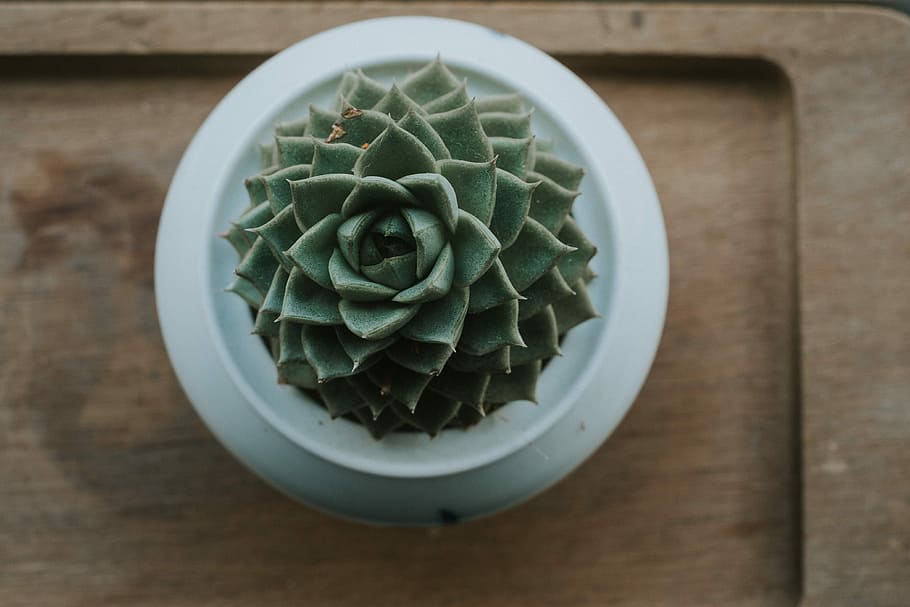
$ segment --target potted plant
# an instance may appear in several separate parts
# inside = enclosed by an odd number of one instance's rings
[[[265,63],[230,92],[199,130],[177,171],[163,212],[156,256],[156,290],[164,339],[179,379],[204,420],[238,458],[283,491],[320,508],[351,518],[389,524],[437,524],[479,516],[513,504],[562,478],[606,438],[632,402],[650,366],[662,327],[667,291],[666,241],[656,196],[640,158],[624,130],[596,95],[564,67],[534,48],[482,27],[446,20],[411,17],[358,22],[309,38]],[[225,239],[236,251],[211,235],[228,226]],[[221,292],[226,282],[239,298]]]

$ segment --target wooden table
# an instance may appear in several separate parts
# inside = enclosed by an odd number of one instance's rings
[[[910,20],[892,11],[868,8],[512,3],[211,3],[0,3],[0,595],[0,605],[429,605],[438,606],[621,605],[910,605],[910,52]],[[170,177],[192,133],[223,94],[266,56],[301,38],[346,21],[392,14],[432,14],[481,22],[528,40],[560,58],[602,94],[635,138],[655,179],[669,229],[672,280],[667,326],[655,367],[637,403],[608,444],[571,477],[530,503],[488,520],[437,530],[377,529],[341,522],[292,503],[262,484],[233,460],[202,426],[180,390],[161,344],[153,302],[152,265],[156,222]]]

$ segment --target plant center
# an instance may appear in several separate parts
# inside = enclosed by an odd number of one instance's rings
[[[374,245],[383,258],[395,257],[406,254],[414,250],[414,245],[406,240],[393,235],[389,235],[377,233],[371,235]]]

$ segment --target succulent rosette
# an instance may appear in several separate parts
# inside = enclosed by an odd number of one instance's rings
[[[437,59],[389,88],[357,71],[344,74],[333,110],[311,106],[305,119],[276,126],[274,143],[263,147],[263,171],[245,180],[251,204],[225,234],[241,258],[230,290],[242,296],[255,312],[254,333],[266,339],[275,358],[279,381],[314,391],[331,415],[359,420],[376,438],[397,429],[417,429],[433,435],[448,426],[469,426],[503,403],[534,399],[542,364],[559,353],[560,338],[574,326],[597,315],[585,288],[594,275],[587,266],[595,250],[570,213],[583,175],[583,169],[554,155],[552,144],[533,137],[530,113],[517,93],[471,99],[463,81]]]

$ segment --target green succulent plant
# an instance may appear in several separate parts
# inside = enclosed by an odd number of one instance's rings
[[[533,137],[530,113],[517,93],[471,99],[463,81],[437,59],[388,88],[359,71],[344,74],[333,110],[310,106],[307,118],[276,126],[274,143],[262,147],[262,172],[245,180],[251,204],[224,235],[242,257],[229,290],[241,296],[255,312],[254,333],[266,339],[275,358],[279,381],[314,391],[331,415],[357,419],[377,438],[396,429],[416,429],[434,435],[447,426],[469,426],[500,405],[517,400],[533,400],[542,365],[558,353],[561,337],[571,328],[597,315],[585,287],[593,276],[588,264],[596,250],[570,214],[584,170],[554,155],[552,143]]]

